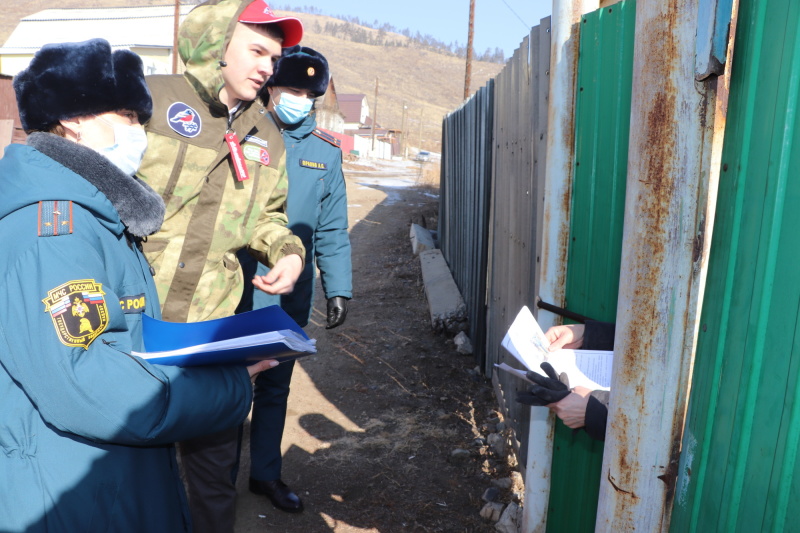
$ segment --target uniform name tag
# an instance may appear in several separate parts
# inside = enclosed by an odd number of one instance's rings
[[[323,170],[327,170],[327,165],[323,162],[317,162],[301,159],[300,160],[300,166],[302,167]]]
[[[120,298],[120,306],[124,314],[136,314],[144,312],[146,305],[145,295],[143,293],[135,296],[124,296]]]

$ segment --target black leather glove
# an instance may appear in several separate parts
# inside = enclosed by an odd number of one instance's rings
[[[559,401],[570,394],[570,389],[567,376],[564,372],[559,377],[550,363],[544,362],[540,366],[549,377],[545,377],[533,371],[528,371],[525,376],[534,383],[527,391],[519,391],[516,398],[518,402],[533,406],[545,406]]]
[[[347,313],[348,298],[337,296],[327,300],[327,322],[326,329],[332,329],[344,323]]]

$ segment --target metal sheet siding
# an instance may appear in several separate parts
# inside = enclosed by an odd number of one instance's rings
[[[795,0],[740,0],[729,109],[715,224],[687,421],[684,435],[671,532],[707,532],[798,531],[795,518],[788,512],[798,508],[800,481],[797,457],[800,438],[800,277],[798,273],[800,229],[800,144],[798,106],[800,99],[800,4]]]
[[[575,134],[575,160],[566,284],[566,304],[568,309],[598,320],[615,321],[622,242],[631,94],[635,14],[635,1],[627,1],[589,13],[581,18],[580,53],[578,62]],[[551,492],[547,532],[594,531],[603,449],[602,443],[593,441],[583,432],[576,432],[557,422],[554,446]]]
[[[491,173],[492,167],[492,148],[491,137],[493,125],[494,95],[494,80],[490,80],[457,110],[449,114],[443,121],[443,152],[441,164],[439,233],[440,247],[467,306],[469,323],[469,334],[477,361],[482,362],[485,356],[486,280]]]
[[[523,305],[534,306],[535,300],[537,234],[541,233],[542,215],[536,204],[541,204],[546,156],[550,46],[550,18],[545,18],[523,41],[498,77],[479,90],[459,108],[443,118],[443,145],[440,190],[439,236],[440,247],[468,308],[471,336],[477,361],[487,375],[492,376],[493,364],[505,359],[501,342],[511,321]],[[525,464],[527,448],[524,444],[528,430],[528,408],[513,401],[514,390],[522,385],[510,376],[495,376],[494,381],[503,408],[520,441],[520,463]]]
[[[483,371],[491,377],[494,363],[505,361],[514,366],[520,366],[500,346],[508,328],[522,306],[535,307],[536,245],[541,229],[536,222],[541,219],[538,200],[541,182],[544,178],[544,159],[542,155],[547,141],[546,128],[550,38],[549,19],[543,19],[540,25],[532,29],[501,73],[496,77],[493,146],[492,201],[490,225],[489,267],[487,273],[487,355]],[[494,383],[503,391],[498,393],[507,416],[520,440],[525,440],[528,431],[529,408],[514,401],[515,390],[524,387],[518,379],[505,373],[494,375]],[[520,463],[525,465],[527,460],[527,446],[520,446]]]
[[[622,240],[630,118],[635,2],[631,0],[601,9],[583,17],[577,87],[575,162],[566,291],[566,304],[569,309],[598,320],[614,321],[616,314]]]

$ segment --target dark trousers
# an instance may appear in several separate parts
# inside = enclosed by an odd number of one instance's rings
[[[290,383],[295,361],[282,363],[277,367],[261,373],[256,377],[254,396],[253,409],[251,417],[250,450],[251,462],[250,477],[260,481],[268,481],[280,479],[282,463],[281,444],[287,409],[287,401],[290,389]]]
[[[239,464],[242,429],[240,425],[224,431],[200,437],[179,443],[182,467],[186,482],[194,533],[233,533],[234,529],[236,504],[236,491],[235,482]]]
[[[259,374],[255,382],[253,409],[251,414],[250,453],[251,458],[250,477],[260,481],[270,481],[280,479],[282,466],[281,445],[285,422],[290,383],[294,365],[292,361]],[[270,295],[253,288],[250,281],[254,275],[267,275],[269,269],[252,258],[244,249],[237,253],[244,274],[245,284],[242,298],[235,313],[239,313],[274,305],[281,305],[301,327],[307,325],[313,286],[313,279],[309,282],[296,285],[292,297],[301,292],[302,285],[310,287],[306,305],[301,312],[294,308],[297,304],[290,305],[292,298]]]

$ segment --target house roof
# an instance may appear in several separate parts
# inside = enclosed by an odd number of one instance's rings
[[[339,97],[340,101],[356,101],[360,104],[366,96],[365,94],[354,94],[340,94]]]
[[[317,100],[317,107],[329,112],[334,113],[343,117],[343,115],[340,109],[338,95],[335,88],[334,78],[331,75],[325,94]]]
[[[344,116],[347,123],[361,123],[361,119],[362,103],[367,96],[364,94],[338,94],[337,97],[340,110]]]
[[[131,7],[96,9],[48,9],[23,18],[0,49],[0,54],[32,54],[46,43],[83,41],[92,38],[104,38],[115,48],[147,47],[152,48],[171,48],[173,44],[174,22],[174,6],[151,6],[149,7]],[[195,6],[189,5],[180,6],[181,19]]]

